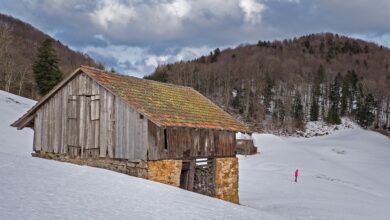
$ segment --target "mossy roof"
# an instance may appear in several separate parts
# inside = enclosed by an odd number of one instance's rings
[[[80,66],[82,71],[97,81],[96,82],[121,98],[138,111],[157,125],[171,127],[171,126],[180,127],[205,128],[241,132],[252,133],[248,128],[191,87],[187,87],[147,80],[129,76],[112,73],[85,66]]]

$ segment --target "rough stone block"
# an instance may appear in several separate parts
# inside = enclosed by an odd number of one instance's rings
[[[215,176],[216,174],[215,183],[215,194],[217,198],[234,203],[239,204],[238,187],[238,158],[234,157],[228,158],[216,158],[216,169]]]
[[[179,187],[180,185],[180,178],[182,166],[182,161],[180,160],[160,160],[158,161],[148,161],[147,163],[148,169],[147,179],[154,181],[171,185]]]

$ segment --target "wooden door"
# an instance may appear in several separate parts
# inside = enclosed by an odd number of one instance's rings
[[[68,127],[67,131],[68,139],[68,149],[67,151],[70,156],[86,158],[91,157],[95,158],[99,157],[99,131],[100,109],[100,100],[98,95],[85,95],[73,96],[73,95],[69,97],[68,104]]]

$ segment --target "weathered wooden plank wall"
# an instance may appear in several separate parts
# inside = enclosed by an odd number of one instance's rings
[[[34,150],[55,153],[68,153],[72,155],[81,155],[89,157],[105,157],[134,160],[184,159],[189,159],[199,157],[228,157],[235,156],[235,132],[179,127],[160,128],[132,108],[128,104],[99,85],[86,74],[80,74],[63,87],[37,110],[34,125],[35,132],[34,137]]]
[[[115,141],[114,143],[115,125],[115,104],[114,106],[115,100],[115,96],[102,87],[100,87],[95,91],[99,91],[100,95],[100,131],[99,135],[100,153],[100,157],[107,157],[114,158],[114,149]]]
[[[181,127],[171,127],[165,128],[165,133],[163,128],[158,127],[151,122],[148,123],[148,159],[152,160],[169,159],[187,159],[203,157],[230,157],[235,156],[235,132],[217,130]],[[166,132],[167,146],[165,146],[165,134]]]
[[[42,126],[43,122],[42,115],[43,117],[42,112],[38,112],[34,120],[34,137],[33,150],[36,151],[41,151],[42,147],[42,137],[41,139],[42,133]]]
[[[146,160],[147,150],[147,119],[139,116],[141,115],[131,108],[127,104],[104,88],[100,86],[88,76],[84,74],[80,74],[62,88],[50,99],[37,110],[34,125],[34,150],[55,153],[68,153],[72,155],[77,155],[89,157],[106,157],[131,160],[138,159]]]
[[[104,111],[100,111],[101,107],[100,100],[100,86],[90,78],[84,74],[78,75],[61,89],[37,110],[34,122],[34,150],[55,153],[66,153],[77,150],[71,148],[82,146],[89,150],[89,154],[93,151],[92,155],[99,156],[99,147],[107,147],[99,144],[101,114],[112,112],[108,110]],[[90,102],[95,102],[93,111],[94,115],[91,116]],[[106,133],[108,128],[113,133],[113,129],[106,125],[102,131]],[[112,94],[109,98],[113,98]]]
[[[147,127],[148,126],[147,119],[145,118],[139,113],[133,109],[126,103],[120,99],[115,99],[115,105],[116,109],[115,114],[116,119],[115,130],[117,135],[115,135],[115,151],[114,158],[134,160],[136,159],[147,160]]]

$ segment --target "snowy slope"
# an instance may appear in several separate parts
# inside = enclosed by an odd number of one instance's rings
[[[256,144],[262,154],[245,157],[240,155],[240,197],[242,206],[236,205],[169,186],[101,169],[64,163],[31,157],[32,131],[28,129],[19,131],[8,126],[35,103],[29,100],[0,91],[0,219],[277,219],[390,219],[390,142],[388,138],[376,133],[356,128],[337,131],[330,135],[310,138],[281,138],[273,135],[263,134],[254,136]],[[293,172],[297,167],[301,172],[297,183],[293,182]]]
[[[272,213],[292,219],[390,219],[390,142],[389,138],[374,132],[363,130],[354,125],[353,129],[341,130],[327,136],[308,138],[283,138],[267,134],[255,135],[254,140],[261,153],[250,157],[240,157],[240,198],[242,204],[264,211]],[[296,168],[301,172],[297,184],[293,180],[293,175]]]
[[[322,121],[310,121],[306,123],[304,131],[298,131],[294,134],[291,136],[302,137],[306,137],[304,138],[322,136],[332,134],[341,130],[350,129],[352,129],[358,127],[360,127],[353,122],[353,121],[348,118],[344,118],[340,119],[342,120],[341,124],[337,125],[327,124],[326,122]]]
[[[177,188],[101,169],[64,163],[31,157],[32,139],[32,131],[28,129],[20,131],[8,126],[29,109],[35,102],[1,91],[0,92],[0,219],[149,219],[276,219],[280,219],[266,213],[248,207],[236,205],[213,198],[194,193]]]
[[[23,155],[30,155],[32,148],[32,144],[33,133],[31,129],[25,129],[20,131],[16,131],[16,129],[10,127],[10,124],[17,120],[21,116],[33,105],[35,104],[35,101],[14,95],[0,90],[0,153],[14,154]]]

